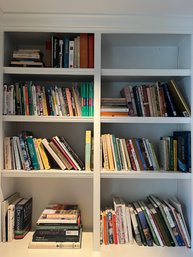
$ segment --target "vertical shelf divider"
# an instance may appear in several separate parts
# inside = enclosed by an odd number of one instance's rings
[[[101,166],[100,153],[100,110],[101,88],[101,34],[99,33],[95,33],[95,40],[94,45],[95,49],[94,54],[94,67],[95,71],[94,80],[94,134],[94,169],[93,190],[93,247],[94,251],[100,251],[100,170]]]

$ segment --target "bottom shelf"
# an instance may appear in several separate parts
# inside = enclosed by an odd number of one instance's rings
[[[130,245],[126,245],[122,244],[124,245],[105,245],[101,246],[101,251],[99,256],[102,257],[120,257],[118,256],[125,257],[131,256],[134,257],[140,257],[138,256],[145,257],[156,257],[154,256],[161,257],[174,257],[172,256],[179,257],[191,257],[193,256],[193,252],[191,249],[184,247],[165,247],[155,246],[151,247],[145,246],[139,246],[136,244]]]
[[[24,239],[20,240],[14,240],[10,243],[0,243],[0,250],[1,256],[11,257],[15,256],[26,257],[59,257],[63,256],[70,257],[107,257],[126,257],[130,256],[135,257],[141,256],[146,257],[152,257],[156,256],[163,257],[173,257],[171,256],[180,257],[193,257],[193,251],[185,247],[159,247],[155,246],[151,247],[146,247],[142,246],[140,247],[135,244],[131,245],[102,245],[100,252],[94,252],[93,249],[92,242],[93,238],[93,234],[88,232],[83,232],[82,245],[81,249],[28,249],[28,246],[31,239],[33,233],[30,231]]]

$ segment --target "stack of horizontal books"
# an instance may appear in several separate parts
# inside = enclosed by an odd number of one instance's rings
[[[38,220],[36,224],[36,229],[33,235],[32,240],[29,245],[29,248],[80,248],[81,246],[82,230],[80,210],[79,211],[78,205],[74,204],[61,204],[55,203],[57,204],[51,204],[46,207],[43,211]]]
[[[129,108],[128,109],[126,98],[102,98],[101,101],[101,116],[128,116]]]
[[[13,51],[13,53],[11,62],[11,66],[28,67],[43,67],[42,56],[42,54],[39,49],[20,49]]]

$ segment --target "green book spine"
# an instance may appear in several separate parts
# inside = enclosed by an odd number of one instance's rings
[[[89,82],[87,82],[86,85],[86,93],[85,91],[86,99],[86,116],[89,116]]]
[[[154,240],[155,244],[159,246],[160,244],[156,235],[153,227],[150,220],[147,212],[145,208],[145,204],[141,201],[138,202],[141,207],[142,211],[143,211],[145,216],[151,232]]]
[[[89,92],[88,101],[89,107],[88,105],[89,111],[89,116],[94,116],[94,85],[91,81],[89,84]]]
[[[86,84],[85,83],[81,83],[81,95],[82,109],[81,107],[82,111],[82,116],[86,116]]]
[[[85,141],[85,169],[86,171],[90,171],[91,169],[91,130],[86,130]]]
[[[33,167],[35,170],[39,170],[40,168],[40,167],[36,153],[35,147],[33,142],[33,138],[32,136],[28,136],[26,139],[29,151],[30,156],[32,163]]]
[[[29,107],[29,114],[32,115],[33,115],[33,106],[32,93],[31,86],[32,82],[30,81],[28,81],[27,84],[28,95]]]
[[[23,90],[23,86],[21,82],[19,85],[19,87],[21,98],[21,114],[24,115],[25,115],[25,110],[24,101]]]
[[[121,168],[121,164],[120,161],[117,147],[116,138],[114,134],[112,134],[112,139],[114,150],[115,155],[115,159],[117,166],[117,170],[119,170],[120,172]]]

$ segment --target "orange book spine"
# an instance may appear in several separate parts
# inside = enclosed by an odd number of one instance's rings
[[[74,116],[73,112],[72,103],[71,97],[71,93],[69,88],[66,88],[66,94],[67,102],[69,110],[69,112],[70,116]]]

